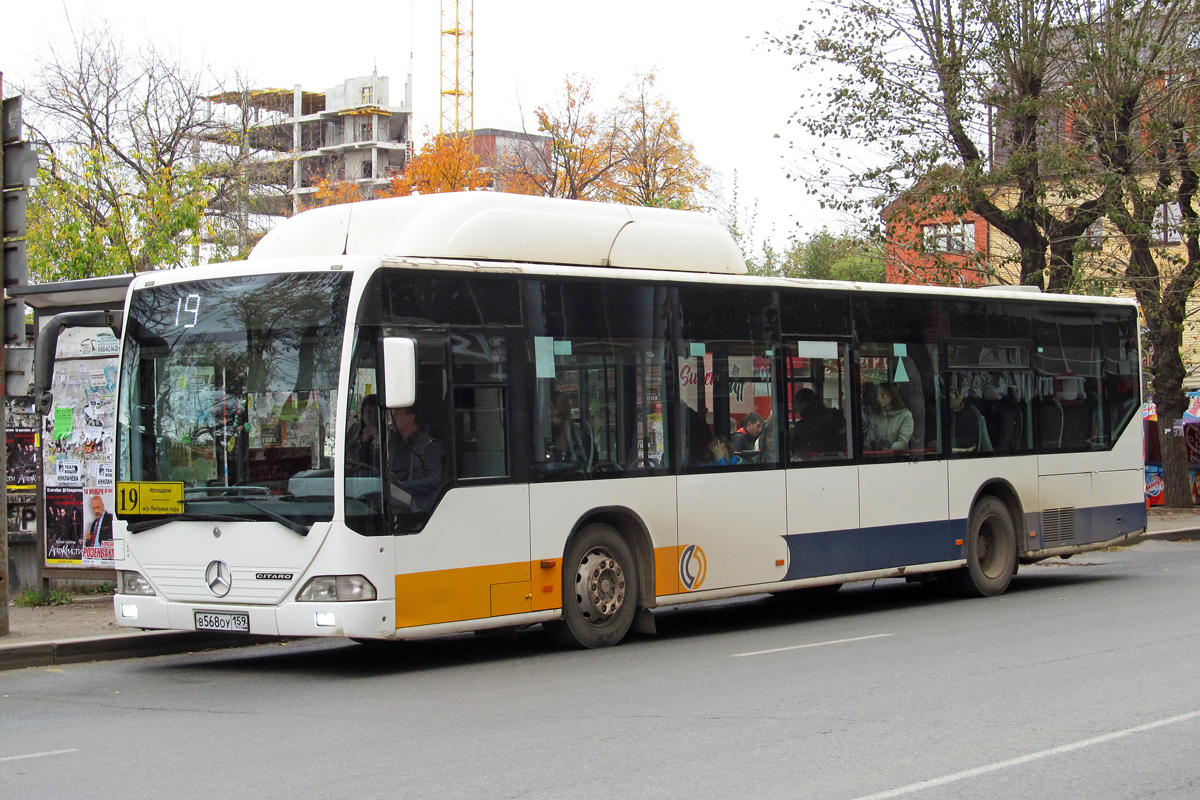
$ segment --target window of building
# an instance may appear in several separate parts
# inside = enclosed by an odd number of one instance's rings
[[[1090,249],[1100,249],[1103,245],[1105,235],[1105,231],[1103,219],[1098,219],[1090,225],[1084,232],[1081,238],[1081,243],[1083,247]]]
[[[373,86],[363,86],[361,90],[361,103],[365,105],[373,103]]]
[[[1166,246],[1181,244],[1182,239],[1180,227],[1181,221],[1179,206],[1174,203],[1165,203],[1156,208],[1153,224],[1153,236],[1157,243]]]
[[[959,254],[975,252],[975,227],[973,222],[959,222],[951,224],[935,224],[922,226],[922,244],[925,252],[944,253],[955,253]]]

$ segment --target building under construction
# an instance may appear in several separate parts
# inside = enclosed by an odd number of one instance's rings
[[[206,98],[214,105],[232,110],[220,135],[210,142],[239,149],[239,163],[245,164],[247,193],[243,204],[248,214],[275,216],[300,210],[304,199],[325,178],[355,182],[368,197],[376,187],[386,183],[389,177],[402,171],[412,151],[411,120],[411,75],[405,84],[402,104],[391,105],[388,76],[373,75],[349,79],[323,92],[306,91],[298,84],[292,89],[252,89],[222,93]]]

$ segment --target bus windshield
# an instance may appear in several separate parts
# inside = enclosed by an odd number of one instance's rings
[[[351,274],[300,273],[285,275],[238,276],[144,288],[133,292],[124,342],[118,412],[118,480],[183,483],[187,518],[283,519],[303,524],[333,518],[332,471],[339,364]]]

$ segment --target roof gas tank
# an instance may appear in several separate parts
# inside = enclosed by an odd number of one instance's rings
[[[250,259],[307,256],[370,255],[381,257],[414,257],[744,274],[747,268],[739,248],[724,227],[705,213],[486,192],[457,192],[360,202],[313,209],[287,219],[265,235],[251,253]]]

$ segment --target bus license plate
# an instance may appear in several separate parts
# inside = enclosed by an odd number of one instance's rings
[[[232,632],[249,632],[249,615],[244,613],[204,612],[196,611],[195,616],[195,630],[204,630]]]

